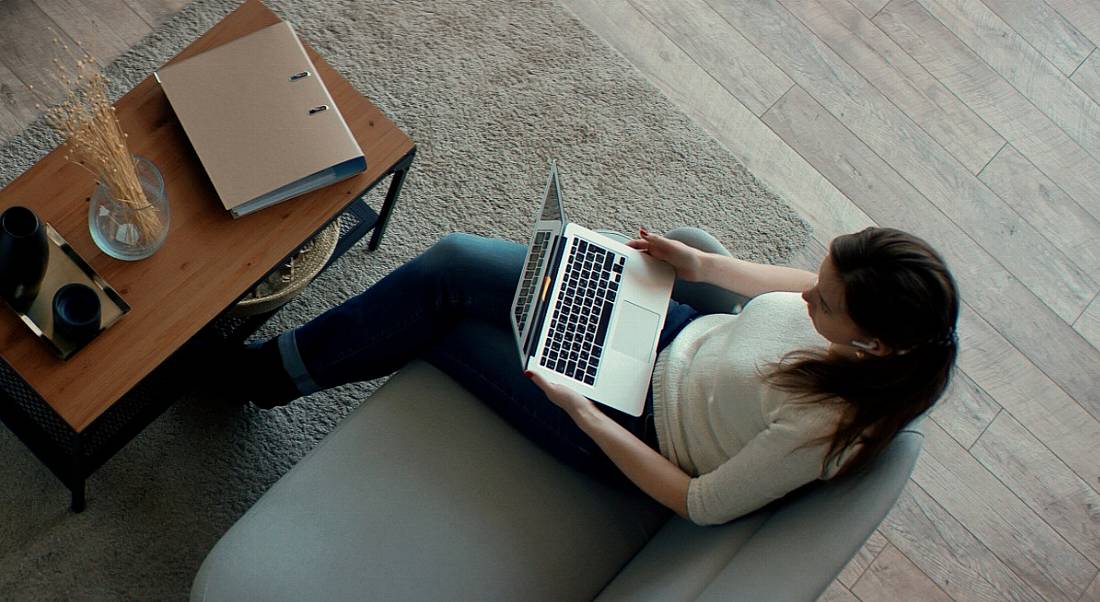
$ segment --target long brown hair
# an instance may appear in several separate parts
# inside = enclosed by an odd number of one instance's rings
[[[830,245],[830,255],[843,286],[848,315],[866,336],[878,339],[894,351],[888,355],[854,358],[817,349],[798,350],[785,355],[766,376],[768,382],[809,402],[836,403],[844,408],[835,433],[819,442],[830,442],[823,467],[842,461],[851,450],[855,454],[844,462],[838,474],[847,474],[865,466],[887,446],[897,432],[939,400],[950,382],[958,348],[955,329],[959,308],[957,287],[942,257],[922,239],[891,228],[868,228],[860,232],[836,237]]]

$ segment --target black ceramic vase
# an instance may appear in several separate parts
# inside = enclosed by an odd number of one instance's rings
[[[0,296],[18,311],[26,311],[37,296],[48,265],[49,251],[45,227],[33,211],[25,207],[13,206],[0,213]]]

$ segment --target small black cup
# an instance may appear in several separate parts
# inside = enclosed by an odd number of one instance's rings
[[[62,286],[54,295],[52,309],[54,333],[73,343],[83,343],[94,337],[100,331],[101,313],[101,306],[99,297],[95,290],[88,286],[80,283],[72,283]]]

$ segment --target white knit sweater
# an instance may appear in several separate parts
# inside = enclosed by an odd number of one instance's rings
[[[828,342],[816,332],[809,317],[806,304],[798,293],[767,293],[752,300],[739,315],[720,314],[701,316],[687,326],[659,356],[653,375],[654,420],[662,454],[692,476],[687,499],[688,517],[697,524],[719,524],[750,512],[815,479],[831,476],[837,467],[824,472],[822,464],[827,444],[806,445],[834,432],[840,413],[836,406],[795,401],[790,395],[765,383],[763,377],[768,365],[794,349],[826,346]]]

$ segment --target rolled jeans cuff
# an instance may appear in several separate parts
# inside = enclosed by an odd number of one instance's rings
[[[298,348],[294,329],[278,335],[278,347],[283,367],[285,371],[292,381],[300,394],[304,396],[320,391],[321,387],[315,382],[309,372]]]

